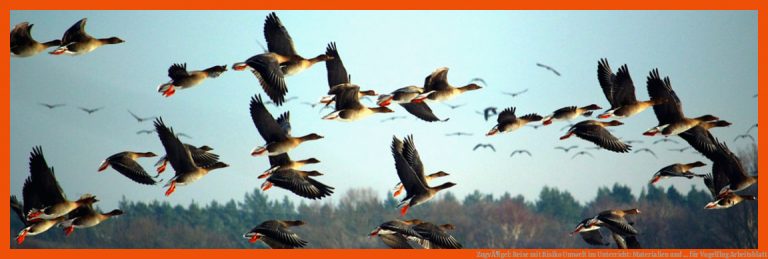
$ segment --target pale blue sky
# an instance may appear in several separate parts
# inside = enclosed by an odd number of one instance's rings
[[[629,185],[637,195],[658,168],[677,162],[708,161],[696,154],[666,151],[686,144],[650,144],[654,139],[640,134],[657,123],[651,110],[625,121],[614,133],[621,138],[646,141],[634,148],[651,147],[659,156],[658,160],[647,154],[618,154],[603,150],[591,151],[596,157],[575,159],[552,147],[577,145],[582,149],[594,145],[576,138],[560,141],[562,123],[490,137],[483,136],[495,123],[485,121],[474,112],[490,105],[502,108],[516,106],[519,114],[535,112],[545,115],[562,106],[595,104],[609,108],[596,77],[597,60],[606,57],[614,69],[627,62],[640,99],[648,99],[644,80],[650,69],[659,68],[662,76],[669,76],[690,117],[710,113],[735,124],[712,132],[736,150],[748,145],[748,141],[731,141],[757,121],[757,49],[757,12],[751,11],[277,11],[293,38],[298,52],[308,58],[324,52],[327,42],[335,41],[353,82],[382,93],[417,83],[438,67],[450,67],[449,82],[459,86],[478,76],[489,84],[484,89],[462,95],[448,103],[468,105],[455,110],[440,104],[430,104],[438,116],[452,118],[446,123],[423,123],[396,106],[394,114],[378,115],[353,123],[320,120],[330,109],[320,113],[299,102],[317,100],[327,91],[326,71],[323,63],[287,80],[290,95],[300,98],[280,108],[269,107],[273,113],[291,110],[294,136],[314,132],[327,138],[303,145],[289,154],[295,159],[315,157],[323,162],[308,168],[325,173],[319,180],[336,188],[336,193],[327,200],[337,201],[349,188],[372,187],[383,197],[398,180],[389,147],[392,136],[412,134],[428,172],[442,170],[452,174],[445,179],[459,184],[450,190],[461,197],[475,190],[498,195],[507,192],[534,200],[544,185],[570,191],[581,202],[593,199],[598,187],[620,183]],[[262,51],[256,42],[264,44],[263,23],[268,11],[12,11],[10,23],[33,22],[33,37],[42,42],[60,37],[75,21],[88,16],[87,32],[96,37],[120,36],[126,43],[104,47],[84,56],[64,57],[42,54],[28,59],[11,58],[11,194],[20,194],[32,145],[42,145],[49,164],[55,167],[60,184],[71,198],[87,192],[99,195],[102,207],[113,207],[123,194],[131,200],[166,200],[176,204],[240,199],[263,182],[255,177],[269,167],[266,157],[253,158],[249,154],[253,147],[264,144],[248,115],[249,100],[256,92],[264,95],[255,78],[248,72],[229,71],[192,89],[179,91],[169,99],[158,94],[155,87],[169,80],[165,72],[172,63],[186,62],[191,70],[239,62]],[[156,135],[137,135],[135,131],[152,128],[152,122],[138,123],[128,114],[127,108],[141,116],[162,115],[166,123],[194,138],[181,141],[210,145],[232,167],[216,171],[190,186],[179,187],[170,198],[163,197],[164,188],[136,184],[111,169],[97,174],[98,165],[105,157],[124,150],[164,152]],[[674,185],[683,191],[704,187],[700,180],[673,179],[660,182],[663,187]],[[274,187],[266,193],[271,197],[301,199],[287,191]],[[494,143],[498,152],[470,150],[477,143]],[[561,78],[534,65],[539,61],[562,72]],[[533,157],[508,157],[514,149],[529,149]],[[89,116],[75,107],[107,107]],[[456,131],[473,132],[472,137],[447,137],[443,135]],[[66,107],[50,110],[37,103],[67,103]],[[500,94],[529,88],[529,92],[515,98]],[[406,115],[409,119],[380,123],[391,115]],[[149,171],[155,158],[139,161]],[[696,172],[708,172],[709,166]]]

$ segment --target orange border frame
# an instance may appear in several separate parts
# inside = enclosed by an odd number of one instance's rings
[[[254,1],[240,2],[229,0],[220,0],[212,2],[195,2],[180,0],[131,0],[124,2],[96,1],[92,0],[62,1],[37,0],[33,1],[22,1],[6,0],[1,2],[4,27],[10,28],[10,10],[195,10],[239,10],[243,9],[264,10],[462,10],[470,9],[475,10],[758,10],[758,90],[765,88],[765,82],[759,80],[766,71],[766,52],[761,50],[760,42],[765,42],[768,19],[765,14],[768,6],[768,1],[752,0],[637,0],[624,2],[613,0],[583,0],[579,1],[557,0],[540,1],[534,0],[498,0],[465,2],[440,2],[439,4],[409,0],[390,0],[383,3],[374,3],[363,1],[346,2],[335,0],[313,1]],[[62,249],[44,250],[10,249],[10,237],[0,249],[1,253],[18,259],[23,256],[40,257],[103,257],[133,259],[137,256],[207,258],[222,256],[227,258],[260,256],[269,257],[297,257],[311,256],[343,258],[382,258],[396,256],[431,256],[445,258],[477,258],[477,252],[487,252],[504,249],[423,250],[400,251],[394,250],[348,249],[313,249],[282,251],[278,250],[184,249],[84,249],[66,250]],[[758,204],[758,250],[718,250],[725,253],[740,252],[759,252],[768,253],[768,241],[765,199],[759,199]],[[0,101],[7,104],[0,108],[3,114],[2,145],[7,147],[0,156],[0,162],[10,167],[10,94],[0,96]],[[671,249],[651,250],[647,249],[642,252],[682,252],[682,256],[689,256],[691,252],[712,252],[716,250],[696,249]],[[581,249],[518,249],[511,252],[529,253],[536,252],[581,252]],[[10,62],[2,64],[2,76],[6,82],[10,82]],[[10,193],[9,175],[0,179],[2,193]],[[0,233],[10,233],[9,224],[0,224]],[[0,206],[1,215],[6,216],[10,215],[9,207]],[[758,123],[764,119],[759,114],[764,108],[758,101]],[[767,188],[759,188],[758,196],[766,197]],[[758,152],[758,165],[765,159],[765,153]],[[2,38],[2,44],[9,45],[9,38]],[[5,86],[5,93],[10,93],[10,84]],[[5,60],[10,60],[9,54],[3,54]],[[4,222],[10,222],[10,217],[3,217]],[[609,252],[606,250],[590,250],[600,252]],[[627,251],[631,257],[633,251]],[[764,146],[759,139],[759,146]]]

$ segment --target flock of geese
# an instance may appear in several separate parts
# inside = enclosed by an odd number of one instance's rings
[[[374,90],[363,90],[351,81],[335,43],[328,43],[325,53],[306,59],[295,50],[293,41],[277,15],[271,12],[266,18],[264,29],[267,47],[263,52],[230,66],[237,71],[249,70],[253,73],[270,101],[266,101],[258,94],[252,97],[249,106],[251,118],[264,143],[251,151],[252,157],[268,156],[270,167],[257,177],[265,180],[260,189],[266,191],[274,186],[285,189],[307,199],[321,199],[333,194],[334,188],[317,180],[323,174],[314,170],[301,170],[305,166],[321,162],[314,158],[292,160],[287,154],[305,143],[324,139],[318,133],[309,133],[299,136],[293,136],[289,111],[276,117],[267,110],[266,104],[280,106],[292,98],[285,99],[288,91],[285,77],[294,76],[320,62],[326,65],[329,89],[318,105],[335,108],[322,119],[353,122],[380,113],[392,113],[391,104],[396,103],[418,119],[428,122],[446,121],[433,113],[428,103],[439,103],[482,88],[474,82],[484,82],[478,78],[463,86],[450,85],[448,78],[448,68],[439,68],[426,77],[422,86],[410,85],[385,94],[379,94]],[[670,165],[659,170],[651,180],[652,184],[669,177],[702,178],[712,195],[712,202],[706,205],[706,209],[724,209],[757,197],[739,193],[757,182],[757,177],[748,175],[737,157],[708,131],[714,127],[723,127],[731,124],[711,115],[689,118],[683,114],[681,101],[673,90],[668,77],[662,78],[656,68],[647,75],[647,89],[651,100],[641,101],[636,99],[634,86],[627,65],[622,65],[615,74],[605,58],[598,61],[597,76],[610,108],[596,117],[610,121],[587,119],[569,126],[567,133],[559,139],[564,140],[574,135],[608,151],[626,153],[632,149],[631,143],[623,142],[606,128],[624,125],[620,120],[633,116],[651,108],[660,122],[642,134],[649,136],[660,134],[666,137],[677,135],[714,164],[711,174],[694,174],[691,169],[705,165],[700,161]],[[461,243],[448,233],[457,228],[451,224],[437,224],[419,219],[405,219],[408,210],[432,199],[441,191],[456,185],[453,181],[431,186],[435,179],[450,176],[442,170],[427,175],[413,136],[393,137],[390,147],[399,181],[395,186],[394,197],[405,194],[398,206],[403,218],[382,223],[370,233],[369,237],[378,237],[388,246],[394,248],[462,248]],[[25,225],[16,238],[20,245],[27,236],[38,235],[56,226],[63,227],[67,236],[75,229],[92,227],[112,217],[123,214],[119,209],[104,213],[92,208],[97,198],[89,193],[75,200],[67,199],[46,161],[41,147],[36,146],[30,154],[29,167],[30,174],[23,186],[23,203],[11,195],[11,206]],[[98,167],[98,172],[111,168],[137,183],[152,185],[160,183],[155,179],[170,165],[176,173],[165,185],[167,197],[178,187],[192,184],[216,169],[228,167],[209,145],[197,146],[180,141],[178,133],[161,118],[142,118],[129,111],[138,122],[154,120],[154,129],[142,133],[156,133],[166,153],[155,163],[157,175],[152,176],[136,161],[141,158],[158,157],[156,153],[127,151],[108,156]],[[66,31],[61,40],[39,43],[30,36],[32,25],[26,22],[16,25],[11,32],[11,54],[20,57],[33,56],[53,47],[52,55],[83,55],[105,45],[124,43],[119,37],[95,38],[85,32],[86,19],[82,19]],[[588,244],[602,246],[610,244],[602,236],[601,228],[608,229],[619,248],[640,248],[635,227],[625,216],[639,214],[639,209],[624,210],[606,210],[593,217],[582,220],[572,233],[579,233]],[[546,126],[558,121],[569,121],[591,116],[600,106],[593,104],[582,106],[566,106],[544,116],[532,112],[519,116],[516,107],[504,108],[499,114],[493,106],[482,113],[486,120],[496,115],[496,124],[487,132],[487,136],[513,132],[525,126]],[[262,241],[271,248],[298,248],[309,244],[289,229],[306,223],[300,220],[267,220],[242,236],[250,242]],[[166,97],[171,97],[179,90],[190,89],[227,71],[227,66],[219,65],[191,72],[184,63],[172,65],[168,70],[170,81],[159,86],[156,91]],[[360,100],[369,97],[376,98],[376,107],[365,106]],[[559,71],[542,64],[537,65],[560,76]],[[484,148],[495,149],[491,144],[479,144],[473,149]],[[567,153],[577,146],[557,147]],[[470,135],[473,133],[457,132],[446,136]],[[532,154],[525,150],[516,150],[512,154]],[[573,156],[592,155],[582,150]],[[528,89],[508,94],[515,97]],[[44,105],[51,109],[62,105]]]

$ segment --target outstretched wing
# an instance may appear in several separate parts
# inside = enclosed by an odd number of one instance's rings
[[[277,53],[283,56],[292,56],[296,55],[296,52],[293,41],[291,37],[277,15],[273,12],[266,17],[264,28],[264,34],[269,52]]]
[[[298,170],[289,169],[281,170],[271,175],[268,179],[268,181],[279,187],[286,189],[302,197],[313,199],[319,199],[331,195],[334,188],[319,182],[307,176],[301,175]]]
[[[631,150],[631,146],[624,143],[610,133],[609,131],[602,127],[597,125],[586,125],[582,130],[578,130],[574,133],[579,137],[585,140],[592,142],[601,147],[612,151],[621,153],[625,153]]]
[[[150,185],[157,184],[153,177],[148,174],[136,161],[125,156],[121,156],[120,158],[114,159],[109,159],[110,163],[113,168],[121,174],[138,183]]]
[[[500,113],[499,114],[497,118],[497,122],[500,124],[506,124],[511,123],[517,120],[517,118],[515,114],[516,108],[514,107],[510,107],[505,109]]]
[[[404,155],[404,144],[400,140],[393,136],[392,146],[391,147],[398,176],[407,192],[408,196],[412,196],[417,194],[426,192],[427,188],[423,174],[416,171]]]
[[[346,84],[350,83],[349,75],[346,70],[338,52],[335,41],[328,44],[326,50],[326,54],[330,59],[325,62],[327,70],[327,74],[329,87],[333,87],[340,84]]]
[[[24,212],[27,213],[33,209],[41,209],[59,203],[66,202],[63,192],[56,179],[53,169],[47,165],[41,146],[33,147],[30,157],[29,165],[30,175],[25,182],[22,192],[24,200]]]
[[[448,68],[442,67],[436,70],[425,79],[424,92],[428,92],[434,90],[436,91],[448,89],[450,85],[448,84],[447,79]]]
[[[647,89],[651,100],[655,101],[664,102],[653,106],[654,113],[655,113],[660,125],[663,125],[682,120],[684,117],[680,100],[672,88],[668,77],[662,80],[657,69],[653,69],[647,78]]]
[[[173,64],[168,70],[168,75],[172,80],[177,81],[175,80],[180,80],[189,76],[186,63],[177,64]]]
[[[285,96],[288,91],[287,86],[284,79],[284,75],[279,64],[273,54],[269,53],[256,55],[250,58],[246,61],[246,64],[253,69],[252,71],[259,81],[262,88],[265,92],[275,104],[275,105],[280,106],[284,101]]]
[[[74,42],[79,42],[92,37],[85,32],[85,26],[88,18],[84,18],[79,21],[70,27],[64,34],[61,41],[61,45],[64,46]]]
[[[157,132],[166,152],[166,156],[167,160],[175,170],[177,176],[184,173],[197,170],[190,153],[186,147],[178,138],[174,133],[173,130],[165,125],[161,117],[155,120],[154,124]]]
[[[263,139],[268,143],[285,140],[288,136],[284,130],[276,120],[272,116],[263,103],[260,95],[256,95],[251,99],[250,108],[250,112],[253,122]]]

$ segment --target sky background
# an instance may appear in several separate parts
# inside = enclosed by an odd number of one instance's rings
[[[619,154],[604,150],[587,150],[595,156],[572,159],[573,153],[595,145],[577,138],[559,141],[565,122],[488,137],[484,134],[496,124],[475,113],[486,107],[517,107],[518,115],[535,112],[544,116],[563,106],[596,104],[609,109],[596,77],[597,60],[606,57],[614,70],[627,63],[640,100],[648,100],[645,79],[651,69],[659,68],[662,76],[669,76],[688,117],[713,114],[733,123],[732,127],[714,129],[712,133],[736,150],[752,145],[749,140],[732,141],[757,121],[757,29],[757,11],[277,11],[302,56],[311,57],[323,53],[328,42],[335,41],[348,72],[360,87],[386,93],[407,85],[422,85],[424,78],[438,67],[450,67],[448,78],[452,85],[464,85],[477,76],[488,82],[486,88],[461,95],[447,103],[466,106],[453,110],[440,103],[429,104],[438,117],[451,119],[442,123],[428,123],[417,119],[395,104],[393,114],[377,115],[352,123],[320,120],[329,110],[320,111],[300,102],[315,102],[328,91],[324,63],[287,79],[288,95],[300,98],[280,107],[268,107],[274,116],[290,110],[294,136],[316,132],[326,138],[306,143],[289,153],[294,160],[315,157],[323,162],[304,168],[325,173],[318,180],[337,189],[335,194],[323,200],[336,201],[350,188],[373,188],[383,198],[398,180],[390,150],[391,137],[412,134],[428,173],[441,170],[452,174],[432,184],[450,181],[459,184],[449,189],[460,197],[477,190],[499,196],[505,192],[535,200],[544,185],[570,191],[580,203],[593,199],[599,187],[619,183],[629,185],[638,195],[656,170],[673,163],[703,161],[709,165],[694,172],[709,173],[711,162],[689,150],[683,153],[667,150],[688,146],[680,137],[672,138],[681,143],[650,143],[662,137],[642,137],[642,132],[658,123],[651,109],[624,121],[624,126],[614,128],[614,134],[626,140],[644,140],[632,149],[647,147],[657,152],[658,159],[646,153]],[[42,54],[29,58],[10,58],[11,67],[11,194],[20,195],[24,179],[28,176],[28,158],[33,146],[42,145],[48,165],[53,166],[60,184],[70,199],[88,192],[99,196],[101,208],[113,208],[122,197],[137,201],[159,200],[180,203],[238,200],[263,182],[255,177],[269,167],[267,157],[250,157],[250,150],[264,144],[249,115],[249,99],[258,92],[266,98],[256,78],[249,72],[230,71],[166,99],[155,91],[158,85],[168,81],[167,70],[171,64],[187,62],[190,71],[240,62],[262,51],[265,11],[11,11],[11,25],[26,21],[35,24],[31,35],[40,42],[60,38],[64,31],[81,18],[88,17],[87,32],[95,37],[118,36],[127,42],[98,49],[86,55],[73,57]],[[166,188],[136,184],[112,169],[97,174],[98,164],[109,155],[126,150],[165,153],[157,135],[135,134],[138,130],[153,129],[151,120],[140,124],[129,115],[128,109],[142,117],[159,115],[177,131],[193,137],[182,142],[212,146],[229,168],[217,170],[192,185],[179,187],[171,197],[162,196]],[[659,182],[664,188],[673,185],[681,191],[705,188],[701,180],[669,179]],[[277,187],[266,191],[272,199],[287,196],[297,202],[304,199]],[[498,151],[472,150],[476,143],[492,143]],[[515,149],[528,149],[534,156],[508,156]],[[548,64],[563,74],[559,77],[534,64]],[[457,131],[475,133],[468,137],[448,137],[444,135]],[[64,103],[68,106],[50,110],[39,103]],[[90,116],[77,108],[106,107]],[[156,158],[139,160],[150,173]],[[580,146],[567,154],[554,146]],[[500,92],[529,91],[514,98]],[[408,116],[401,120],[380,122],[391,116]],[[171,168],[161,178],[170,179]]]

